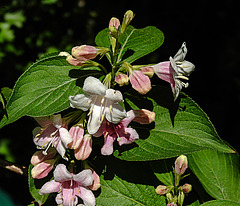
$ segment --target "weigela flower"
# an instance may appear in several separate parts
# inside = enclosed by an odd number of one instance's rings
[[[89,134],[93,134],[97,132],[104,118],[105,118],[110,122],[115,124],[119,122],[126,117],[126,112],[118,102],[123,102],[123,97],[120,91],[115,90],[111,89],[107,89],[105,85],[103,85],[99,79],[90,76],[85,79],[83,87],[84,94],[79,94],[75,96],[70,96],[69,98],[71,107],[83,110],[84,111],[90,110],[88,115],[89,117],[87,127]]]
[[[63,158],[67,160],[67,158],[65,155],[66,150],[69,143],[72,142],[72,137],[69,133],[67,129],[67,124],[63,122],[62,117],[61,119],[61,114],[56,114],[58,115],[53,115],[49,117],[45,117],[35,118],[37,121],[42,127],[38,127],[33,130],[34,139],[33,140],[36,145],[38,149],[44,149],[43,154],[47,156],[47,151],[51,145],[52,146],[55,147],[57,151],[62,157]]]
[[[84,134],[84,130],[83,127],[76,125],[70,128],[69,132],[72,136],[73,140],[68,146],[70,149],[74,149],[75,157],[78,160],[84,160],[88,158],[91,153],[92,149],[92,138],[90,134]]]
[[[111,123],[104,119],[99,129],[93,136],[98,137],[102,135],[104,136],[104,145],[101,150],[102,155],[111,155],[113,152],[113,144],[116,139],[117,141],[120,146],[124,144],[129,144],[133,142],[138,139],[139,139],[139,136],[135,129],[131,128],[128,128],[129,123],[136,117],[136,115],[133,110],[130,110],[127,114],[127,118],[125,118],[118,123],[116,124]]]
[[[192,63],[185,60],[185,57],[187,53],[186,43],[184,42],[179,50],[174,57],[170,57],[170,61],[160,62],[160,63],[150,67],[154,68],[154,70],[155,74],[161,79],[170,83],[174,97],[174,100],[176,100],[183,86],[184,88],[188,87],[188,83],[185,83],[181,80],[189,80],[188,78],[190,74],[194,71],[195,67]]]
[[[89,206],[95,206],[95,198],[92,192],[88,187],[88,186],[92,185],[93,181],[93,175],[91,170],[90,169],[86,169],[77,174],[73,174],[69,172],[64,164],[58,164],[54,171],[54,179],[49,182],[45,183],[39,191],[39,194],[44,195],[46,194],[58,192],[59,193],[56,197],[56,202],[58,205],[69,206],[74,206],[78,204],[78,200],[77,196],[81,198],[83,201],[84,205]]]

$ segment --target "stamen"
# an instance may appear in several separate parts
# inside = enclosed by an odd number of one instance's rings
[[[112,105],[110,105],[109,110],[110,108],[110,113],[113,114],[112,107]]]
[[[107,131],[104,135],[104,138],[107,138],[105,137],[109,134],[108,133]]]
[[[189,80],[189,78],[185,76],[181,75],[177,76],[174,76],[179,79]]]

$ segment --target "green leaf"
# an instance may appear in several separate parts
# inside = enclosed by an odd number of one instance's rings
[[[155,190],[153,186],[144,185],[131,183],[121,179],[119,177],[115,176],[113,180],[104,180],[104,178],[101,178],[101,195],[97,198],[96,199],[96,204],[100,206],[110,206],[115,205],[122,206],[133,205],[137,206],[137,205],[141,206],[145,205],[147,206],[152,205],[165,206],[166,204],[163,196],[158,196],[155,192]]]
[[[121,146],[118,151],[113,152],[115,156],[121,159],[133,161],[137,161],[158,160],[178,156],[182,154],[187,154],[201,150],[210,149],[230,153],[234,151],[226,145],[219,137],[208,117],[194,101],[185,94],[181,93],[180,98],[175,103],[173,100],[171,89],[160,86],[154,86],[150,92],[145,96],[141,96],[132,90],[128,93],[125,93],[125,102],[127,110],[143,108],[156,112],[156,121],[148,125],[141,125],[132,123],[132,127],[137,130],[137,131],[141,138],[131,145]]]
[[[158,29],[156,27],[150,26],[140,29],[136,29],[132,26],[129,26],[123,35],[120,39],[121,48],[119,52],[118,63],[122,60],[126,61],[129,63],[131,63],[140,58],[152,52],[161,46],[164,40],[164,36],[162,32]],[[104,29],[98,33],[95,39],[95,42],[98,46],[110,48],[111,46],[110,40],[109,37],[109,31],[108,29]],[[129,50],[132,54],[128,57],[124,57],[124,54]]]
[[[129,63],[131,63],[140,58],[152,52],[161,46],[164,40],[164,36],[162,32],[160,30],[153,26],[149,26],[141,29],[135,29],[134,27],[130,26],[129,26],[126,31],[120,39],[121,47],[119,54],[119,61],[123,60]],[[128,50],[134,53],[133,54],[125,59],[124,55],[127,51]]]
[[[70,107],[70,104],[68,98],[71,95],[75,95],[80,93],[80,89],[77,85],[81,86],[85,78],[90,75],[95,76],[100,76],[103,74],[97,69],[99,68],[95,69],[84,71],[80,69],[82,67],[78,67],[70,65],[66,62],[65,57],[51,56],[40,60],[34,64],[24,73],[20,77],[16,83],[13,90],[12,95],[9,100],[6,106],[6,110],[8,115],[8,120],[5,116],[0,123],[0,128],[7,124],[15,121],[21,117],[26,115],[34,117],[41,116],[45,116],[53,114],[61,111]]]
[[[211,200],[213,201],[204,202],[206,203],[199,205],[202,206],[240,206],[240,204],[233,201],[227,200]]]
[[[220,152],[204,150],[188,155],[189,166],[190,168],[198,178],[201,183],[205,189],[207,193],[216,199],[232,200],[240,203],[240,172],[239,157],[236,153],[234,154],[218,153]]]
[[[31,171],[33,167],[34,166],[30,164],[28,170],[28,181],[29,189],[30,193],[36,202],[40,204],[38,205],[41,205],[45,203],[49,195],[50,194],[44,195],[40,195],[39,192],[40,189],[37,189],[35,186],[34,180],[31,175]]]
[[[166,206],[165,197],[157,195],[155,191],[155,187],[160,183],[152,171],[147,162],[131,162],[123,161],[115,158],[111,157],[100,157],[103,165],[105,165],[106,170],[100,177],[101,187],[101,191],[100,195],[96,199],[96,205],[100,206],[109,206],[116,205],[120,206],[135,205],[141,206],[145,205],[148,206],[153,205]],[[97,168],[102,168],[99,164]]]

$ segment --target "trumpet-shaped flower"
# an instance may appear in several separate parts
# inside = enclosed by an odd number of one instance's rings
[[[98,137],[102,135],[104,136],[104,145],[101,150],[102,155],[111,155],[113,152],[113,144],[116,139],[117,141],[120,146],[124,144],[129,144],[133,142],[138,139],[139,139],[139,136],[135,129],[127,127],[132,120],[136,117],[136,113],[132,110],[130,110],[127,114],[127,118],[125,118],[118,123],[116,124],[111,123],[104,119],[99,130],[92,136]]]
[[[58,192],[59,193],[56,197],[56,202],[58,205],[69,206],[74,206],[78,204],[78,200],[77,196],[81,198],[83,201],[84,205],[89,206],[95,206],[95,198],[92,192],[92,191],[87,187],[92,185],[93,181],[93,175],[91,170],[90,169],[86,169],[77,174],[73,174],[69,172],[64,164],[58,164],[54,171],[54,179],[44,184],[40,190],[39,189],[39,194],[44,195],[46,194]]]
[[[194,71],[195,67],[191,62],[185,60],[185,57],[187,53],[186,43],[184,42],[181,47],[173,58],[171,57],[170,56],[170,61],[160,62],[160,63],[150,67],[154,67],[154,71],[159,78],[170,83],[174,97],[174,100],[176,100],[183,86],[184,88],[188,87],[188,83],[185,83],[181,80],[189,80],[189,75]]]
[[[89,134],[93,134],[97,132],[104,118],[104,117],[110,122],[115,124],[119,122],[126,117],[126,112],[118,102],[123,102],[123,97],[120,91],[115,90],[111,89],[107,89],[105,85],[102,84],[100,80],[90,76],[85,79],[83,87],[84,94],[79,94],[75,96],[70,96],[69,98],[71,107],[83,110],[84,111],[90,110],[89,113],[89,117],[87,127]]]
[[[66,130],[67,125],[63,122],[60,114],[56,114],[58,115],[53,115],[49,117],[47,117],[35,118],[42,127],[42,128],[38,127],[33,130],[34,139],[33,140],[36,145],[38,149],[44,149],[43,154],[47,156],[47,151],[51,145],[52,146],[55,147],[57,151],[62,157],[63,158],[67,160],[67,158],[65,155],[66,150],[69,143],[72,142],[72,137],[69,133],[67,129]]]

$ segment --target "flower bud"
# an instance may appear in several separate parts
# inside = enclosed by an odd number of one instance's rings
[[[31,171],[31,174],[34,179],[41,179],[47,176],[48,174],[53,168],[56,161],[56,159],[49,159],[51,160],[46,160],[34,166]]]
[[[93,59],[99,54],[98,49],[93,46],[83,45],[79,46],[76,46],[72,48],[72,56],[76,58],[81,61],[86,61],[92,59]]]
[[[190,192],[191,192],[192,188],[192,185],[185,183],[187,184],[185,184],[181,187],[182,191],[186,194]]]
[[[125,14],[123,20],[121,29],[121,33],[124,33],[128,25],[129,25],[132,20],[134,16],[133,12],[130,10],[128,10]]]
[[[177,199],[178,205],[182,206],[184,201],[185,195],[183,192],[184,191],[179,191],[178,198]]]
[[[141,70],[142,73],[146,75],[150,78],[154,75],[154,71],[153,67],[142,67]]]
[[[31,164],[35,166],[36,165],[46,160],[49,160],[54,158],[57,152],[55,148],[50,148],[47,150],[47,154],[45,156],[42,151],[38,151],[34,153],[32,157],[30,163],[31,161]]]
[[[178,157],[175,162],[175,172],[180,175],[184,174],[184,173],[186,170],[188,166],[188,164],[187,157],[184,155],[182,155]]]
[[[119,84],[119,86],[127,85],[129,82],[129,77],[125,74],[120,73],[115,77],[115,81]]]
[[[84,131],[84,129],[80,126],[74,125],[76,126],[72,126],[70,130],[69,131],[69,132],[71,135],[73,139],[73,141],[72,142],[68,144],[68,148],[73,149],[77,149],[80,145],[83,139]]]
[[[66,61],[70,64],[74,66],[82,66],[84,62],[85,61],[81,61],[77,59],[70,55],[66,57]]]
[[[116,38],[117,37],[118,29],[120,25],[120,21],[116,18],[115,17],[111,18],[111,19],[109,23],[109,30],[112,36]]]
[[[149,124],[154,121],[155,121],[155,112],[150,111],[146,109],[142,109],[140,110],[134,110],[135,114],[136,112],[136,116],[133,120],[133,121],[137,122],[141,124]]]
[[[84,160],[88,158],[91,153],[92,149],[92,136],[89,134],[85,134],[83,137],[83,139],[81,143],[77,149],[75,151],[75,156],[77,160]]]
[[[57,55],[60,56],[66,56],[66,57],[70,55],[68,52],[61,52]]]
[[[165,194],[170,190],[166,187],[168,186],[163,185],[159,185],[155,190],[156,193],[160,195],[163,195]]]

